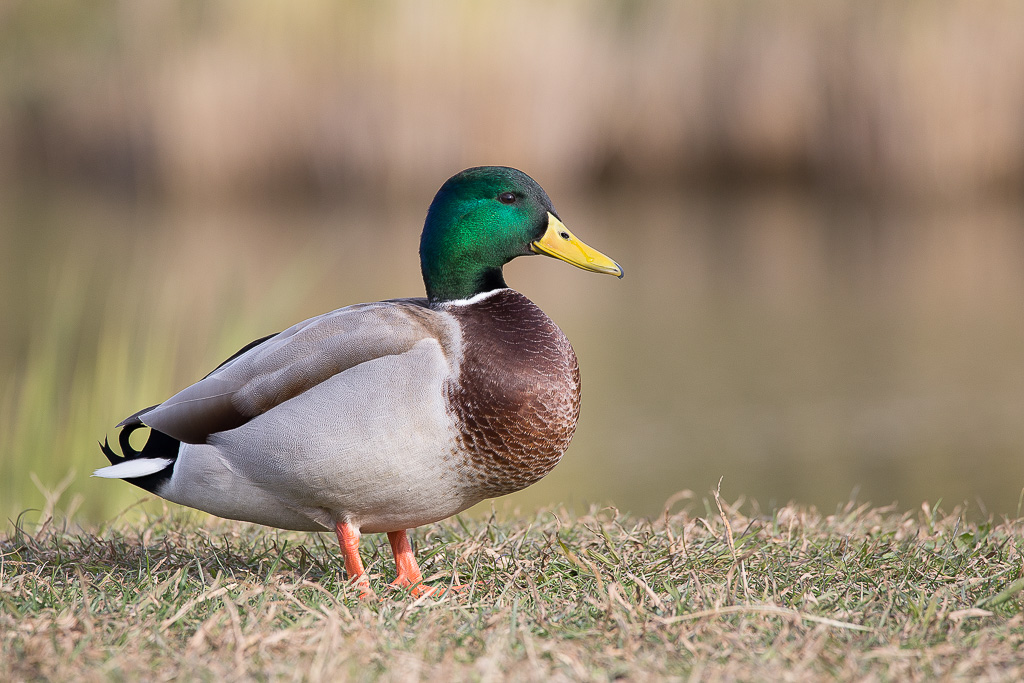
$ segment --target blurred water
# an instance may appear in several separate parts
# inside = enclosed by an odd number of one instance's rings
[[[568,334],[580,359],[585,398],[578,433],[563,463],[537,486],[496,503],[497,507],[606,503],[643,515],[658,514],[669,495],[686,488],[703,495],[719,481],[727,498],[745,495],[765,507],[794,500],[831,509],[850,497],[912,509],[924,501],[968,502],[972,510],[1015,514],[1024,481],[1024,206],[1002,200],[955,206],[874,205],[783,190],[748,190],[723,195],[626,190],[578,196],[548,187],[566,224],[585,240],[617,259],[627,271],[623,281],[589,274],[545,258],[519,259],[506,269],[507,281],[539,303]],[[134,487],[85,477],[103,459],[95,445],[122,417],[171,395],[251,339],[344,304],[422,293],[416,250],[429,194],[400,201],[349,202],[317,207],[176,207],[110,202],[60,191],[0,200],[0,344],[1,505],[8,516],[42,502],[29,473],[49,487],[75,469],[69,494],[81,494],[84,517],[102,520],[139,497]]]

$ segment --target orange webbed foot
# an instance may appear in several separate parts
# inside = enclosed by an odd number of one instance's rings
[[[351,579],[351,584],[359,590],[361,599],[374,601],[377,597],[370,586],[368,577],[358,552],[360,533],[358,529],[348,522],[338,522],[336,526],[336,532],[344,559],[346,573]]]
[[[431,595],[435,597],[439,597],[445,592],[443,588],[429,586],[421,582],[421,579],[413,581],[406,577],[401,575],[389,584],[396,589],[408,589],[408,593],[415,598],[419,598],[427,595]]]
[[[414,556],[406,530],[387,533],[395,559],[398,576],[390,585],[397,588],[409,588],[409,592],[415,599],[428,595],[435,597],[440,597],[449,589],[425,585],[423,581],[423,577]]]
[[[483,585],[483,582],[477,582],[447,586],[433,586],[423,583],[421,578],[414,582],[408,577],[401,575],[389,584],[396,589],[408,589],[409,594],[415,598],[419,598],[428,595],[435,598],[439,598],[446,595],[465,595],[472,586],[477,585]]]
[[[350,581],[350,585],[356,588],[359,592],[359,599],[364,600],[373,601],[378,599],[378,597],[371,587],[367,575],[364,573],[357,576]]]

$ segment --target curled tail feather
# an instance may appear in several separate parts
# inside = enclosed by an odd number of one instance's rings
[[[146,427],[138,418],[124,425],[118,436],[121,456],[115,452],[106,438],[99,446],[111,465],[94,471],[93,476],[123,479],[150,492],[159,495],[159,489],[171,478],[181,442],[166,434],[152,428],[145,446],[140,450],[133,449],[129,438],[136,430]]]

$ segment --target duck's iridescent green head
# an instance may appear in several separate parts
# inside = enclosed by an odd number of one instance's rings
[[[435,196],[428,211],[420,246],[421,267],[429,301],[437,302],[468,298],[477,294],[505,286],[501,268],[515,257],[540,253],[555,257],[587,270],[622,277],[622,269],[613,261],[575,238],[560,221],[545,191],[525,173],[509,167],[477,167],[463,171],[447,180]]]

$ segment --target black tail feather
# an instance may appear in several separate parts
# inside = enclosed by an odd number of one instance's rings
[[[116,454],[110,447],[108,439],[105,437],[103,442],[99,443],[101,450],[112,466],[125,461],[126,459]]]
[[[130,437],[133,432],[147,426],[138,421],[134,421],[121,429],[118,440],[122,455],[115,454],[106,437],[100,445],[101,451],[112,465],[139,458],[165,458],[173,461],[161,471],[148,475],[124,480],[159,496],[159,488],[171,478],[181,441],[150,427],[150,435],[141,451],[135,450],[130,443]]]

